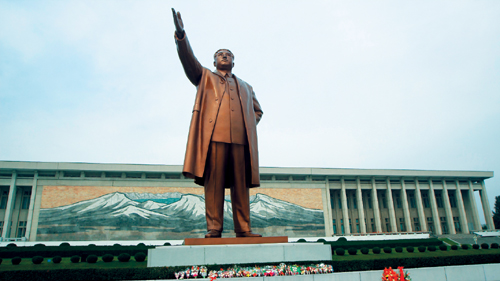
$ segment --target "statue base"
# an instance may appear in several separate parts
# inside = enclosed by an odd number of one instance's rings
[[[219,264],[273,263],[307,261],[324,261],[332,259],[331,247],[322,243],[267,243],[263,244],[242,244],[220,245],[193,245],[171,246],[163,246],[148,250],[147,267],[153,267],[176,266],[185,266]],[[244,240],[249,240],[254,238],[240,238]],[[222,238],[212,238],[217,240]]]
[[[184,241],[184,245],[224,245],[245,244],[257,244],[280,243],[288,243],[288,236],[274,236],[272,237],[247,237],[225,238],[186,238]]]

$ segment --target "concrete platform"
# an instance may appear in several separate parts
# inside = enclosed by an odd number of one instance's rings
[[[251,244],[258,244],[281,243],[288,243],[288,236],[274,236],[272,237],[260,237],[230,238],[186,238],[184,241],[184,245],[218,245]]]
[[[320,261],[331,260],[332,256],[331,247],[322,243],[274,243],[270,244],[259,244],[247,245],[249,244],[225,245],[165,246],[147,250],[148,254],[147,267],[176,266],[206,265],[211,264],[234,264],[257,263],[293,262],[298,261]]]

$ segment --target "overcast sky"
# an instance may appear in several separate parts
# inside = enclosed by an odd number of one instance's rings
[[[204,66],[213,69],[213,53],[220,48],[229,48],[235,55],[235,74],[253,86],[264,112],[258,131],[261,166],[392,169],[500,171],[500,1],[155,1],[2,1],[0,5],[0,160],[111,163],[163,164],[182,165],[195,90],[185,76],[176,52],[171,6],[181,11],[187,34],[196,56]],[[491,209],[500,191],[500,175],[486,181]]]

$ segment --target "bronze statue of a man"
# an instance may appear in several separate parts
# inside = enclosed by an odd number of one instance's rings
[[[205,193],[206,218],[208,231],[205,238],[219,238],[223,229],[224,207],[224,189],[230,187],[234,226],[236,237],[260,237],[261,235],[252,233],[250,223],[249,188],[260,186],[256,125],[262,117],[263,112],[251,86],[231,73],[234,66],[234,55],[228,49],[220,49],[214,55],[215,72],[203,67],[194,55],[186,35],[180,13],[172,9],[175,27],[175,38],[179,57],[187,77],[197,88],[197,92],[191,121],[183,169],[183,173],[186,177],[193,178],[197,184],[204,186]]]

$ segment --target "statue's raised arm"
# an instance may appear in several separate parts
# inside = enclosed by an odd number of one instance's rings
[[[174,21],[175,29],[176,27],[175,36],[176,42],[179,58],[183,66],[186,75],[191,82],[196,86],[199,84],[202,74],[203,68],[197,59],[194,55],[191,47],[185,33],[184,26],[181,16],[180,12],[176,12],[172,7],[172,12]]]

